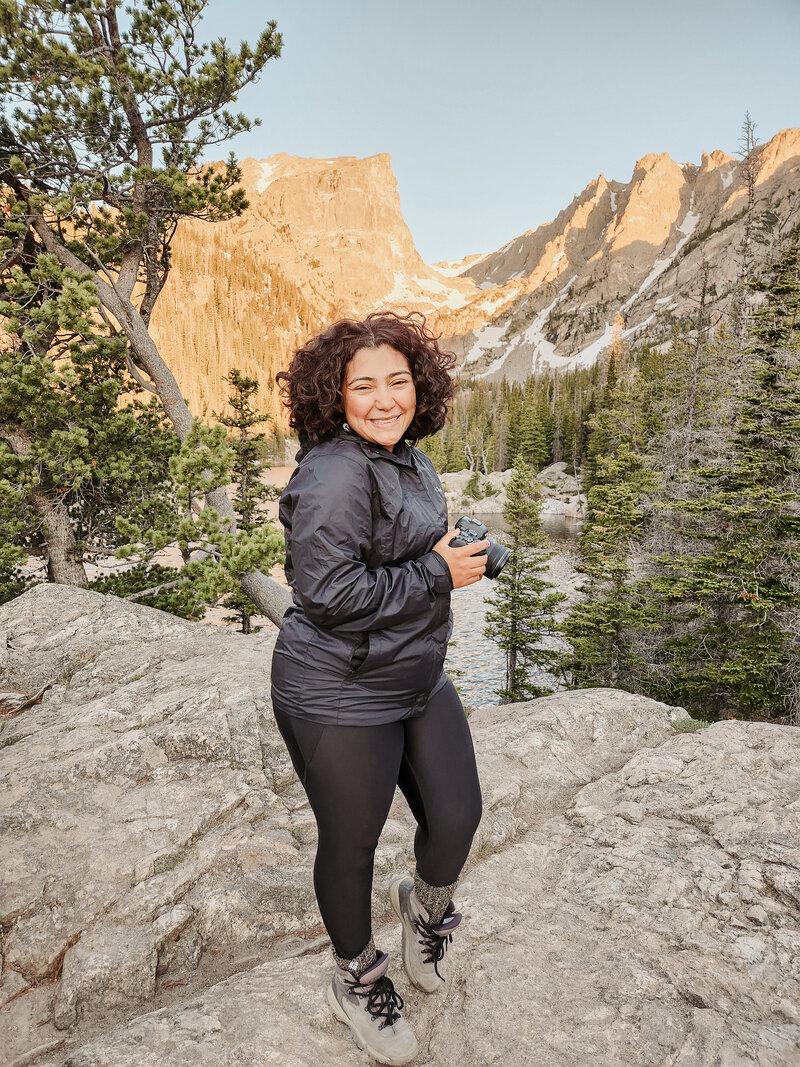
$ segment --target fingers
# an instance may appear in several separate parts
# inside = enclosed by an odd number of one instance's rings
[[[453,551],[462,555],[469,556],[476,556],[487,551],[490,543],[487,539],[479,542],[475,542],[467,545],[454,547]]]
[[[456,587],[462,587],[470,585],[480,581],[484,574],[487,560],[486,555],[478,555],[468,554],[460,559],[457,564],[458,576]],[[468,548],[473,548],[476,546],[464,546]]]

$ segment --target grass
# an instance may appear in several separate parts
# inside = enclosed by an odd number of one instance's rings
[[[707,727],[711,724],[704,720],[699,720],[691,717],[688,717],[671,722],[673,729],[682,733],[691,733]]]

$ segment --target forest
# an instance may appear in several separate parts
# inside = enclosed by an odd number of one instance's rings
[[[605,686],[637,692],[684,707],[699,719],[741,718],[800,723],[800,234],[790,232],[776,261],[746,279],[712,332],[706,306],[699,300],[696,321],[686,323],[665,349],[625,347],[618,333],[604,357],[589,370],[532,377],[524,384],[465,382],[446,431],[423,444],[441,471],[470,468],[478,472],[507,468],[517,456],[534,472],[560,460],[580,476],[589,503],[579,542],[584,598],[556,623],[551,588],[509,595],[506,608],[534,627],[562,635],[568,651],[549,658],[550,670],[566,686]],[[519,533],[520,500],[509,517],[511,533],[524,553],[525,537]],[[526,695],[524,681],[509,693],[516,700]],[[534,663],[535,649],[522,652]]]

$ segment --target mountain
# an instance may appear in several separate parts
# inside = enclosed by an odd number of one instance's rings
[[[405,223],[388,154],[366,158],[304,159],[283,155],[242,161],[242,181],[251,204],[241,217],[216,225],[188,219],[178,229],[174,245],[173,268],[152,323],[156,338],[176,374],[193,411],[207,416],[221,409],[227,389],[223,379],[235,366],[263,382],[262,405],[280,421],[284,416],[274,389],[274,376],[301,341],[335,318],[385,307],[425,312],[442,332],[470,375],[521,380],[543,366],[566,368],[592,363],[609,341],[615,315],[622,314],[625,337],[661,342],[669,337],[676,322],[689,320],[696,311],[703,262],[709,264],[711,304],[719,316],[727,303],[738,272],[736,250],[743,238],[748,195],[745,163],[719,150],[703,155],[700,164],[677,163],[665,154],[648,154],[637,162],[628,183],[595,178],[555,219],[517,237],[496,252],[426,266]],[[787,129],[754,150],[755,194],[755,260],[769,256],[788,227],[800,221],[800,129]]]
[[[743,240],[747,199],[746,164],[718,150],[703,156],[699,166],[675,163],[667,154],[647,155],[637,162],[629,183],[608,182],[601,174],[554,220],[509,242],[501,249],[467,266],[459,276],[472,277],[483,293],[461,309],[442,314],[445,329],[466,370],[481,377],[523,380],[542,366],[566,368],[593,362],[610,340],[614,318],[619,312],[624,320],[624,336],[657,342],[667,340],[676,322],[696,315],[702,264],[708,263],[712,304],[719,316],[728,301],[737,276],[737,248]],[[755,191],[753,252],[756,262],[769,256],[788,229],[800,221],[800,129],[784,130],[754,152]]]
[[[194,412],[207,415],[220,409],[226,389],[223,379],[234,366],[263,381],[262,400],[271,414],[278,416],[281,406],[272,391],[275,373],[286,364],[294,347],[333,319],[388,306],[430,312],[461,307],[479,290],[471,278],[453,278],[423,263],[402,214],[398,192],[388,154],[368,158],[302,159],[281,154],[265,160],[245,159],[240,167],[250,206],[241,217],[217,225],[194,220],[182,221],[175,238],[172,270],[153,319],[153,331]]]

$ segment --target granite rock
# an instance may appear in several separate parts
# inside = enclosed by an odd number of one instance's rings
[[[0,608],[0,690],[30,694],[50,682],[40,702],[4,722],[0,742],[4,794],[2,883],[3,969],[0,979],[0,1021],[10,1036],[5,1059],[66,1067],[368,1063],[325,1007],[322,993],[331,966],[311,888],[314,824],[271,717],[268,698],[271,638],[227,633],[87,591],[43,586]],[[410,990],[399,964],[399,932],[387,919],[385,892],[391,877],[411,864],[412,821],[401,797],[397,797],[376,857],[375,928],[421,1045],[419,1064],[675,1065],[800,1063],[800,784],[800,731],[787,727],[726,721],[689,734],[673,728],[685,711],[614,690],[582,690],[522,704],[475,709],[471,716],[486,810],[457,899],[466,919],[446,958],[449,983],[433,998]],[[220,978],[209,961],[239,952],[234,972]]]

